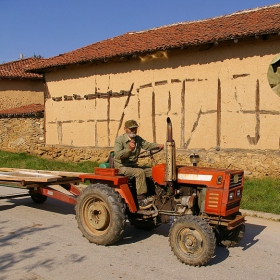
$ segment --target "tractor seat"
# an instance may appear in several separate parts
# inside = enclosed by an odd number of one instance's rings
[[[107,161],[104,163],[99,164],[99,167],[102,168],[114,168],[114,151],[110,151]],[[129,182],[131,182],[135,181],[135,177],[131,176],[133,177],[128,177]],[[119,175],[124,176],[126,175],[122,174],[118,173],[120,174]]]
[[[104,163],[99,164],[99,167],[102,168],[114,168],[114,151],[110,151],[107,161]]]

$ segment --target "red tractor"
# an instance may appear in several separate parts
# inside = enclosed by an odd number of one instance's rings
[[[221,244],[228,247],[237,244],[243,237],[245,230],[245,218],[239,211],[243,191],[244,175],[243,170],[235,170],[206,168],[195,166],[175,165],[175,143],[172,137],[172,126],[170,118],[167,119],[166,163],[152,166],[152,178],[150,183],[153,200],[151,208],[144,210],[138,210],[134,180],[118,174],[118,169],[112,168],[95,168],[94,174],[81,174],[80,177],[83,181],[88,180],[92,183],[83,190],[77,199],[76,214],[78,225],[84,236],[91,242],[102,245],[110,245],[122,238],[124,232],[127,218],[136,228],[149,229],[157,227],[163,223],[171,223],[169,238],[171,249],[180,261],[188,265],[199,266],[207,264],[214,254],[216,244]],[[144,151],[142,156],[150,156],[160,150]],[[191,156],[195,160],[197,155]]]

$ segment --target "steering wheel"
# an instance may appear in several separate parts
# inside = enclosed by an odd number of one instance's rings
[[[138,158],[152,157],[153,155],[158,153],[164,149],[157,147],[154,148],[152,148],[148,150],[146,150],[142,152],[140,152]]]

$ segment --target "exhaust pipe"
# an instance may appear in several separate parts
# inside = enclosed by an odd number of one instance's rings
[[[167,121],[167,132],[166,151],[166,168],[165,179],[166,183],[171,186],[173,185],[169,183],[176,180],[176,164],[175,145],[175,141],[173,140],[172,125],[171,120],[168,116]]]

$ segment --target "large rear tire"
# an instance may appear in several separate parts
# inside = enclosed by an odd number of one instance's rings
[[[170,229],[169,236],[169,240],[171,248],[174,253],[180,261],[186,264],[193,266],[201,266],[207,264],[214,254],[216,242],[214,233],[211,227],[207,222],[196,216],[187,215],[180,218],[176,220],[173,224]]]
[[[76,217],[79,228],[85,237],[91,242],[100,245],[110,245],[122,238],[125,227],[125,206],[120,196],[113,188],[106,185],[98,184],[93,184],[84,189],[78,197],[77,200],[77,204],[75,208],[76,212]]]

